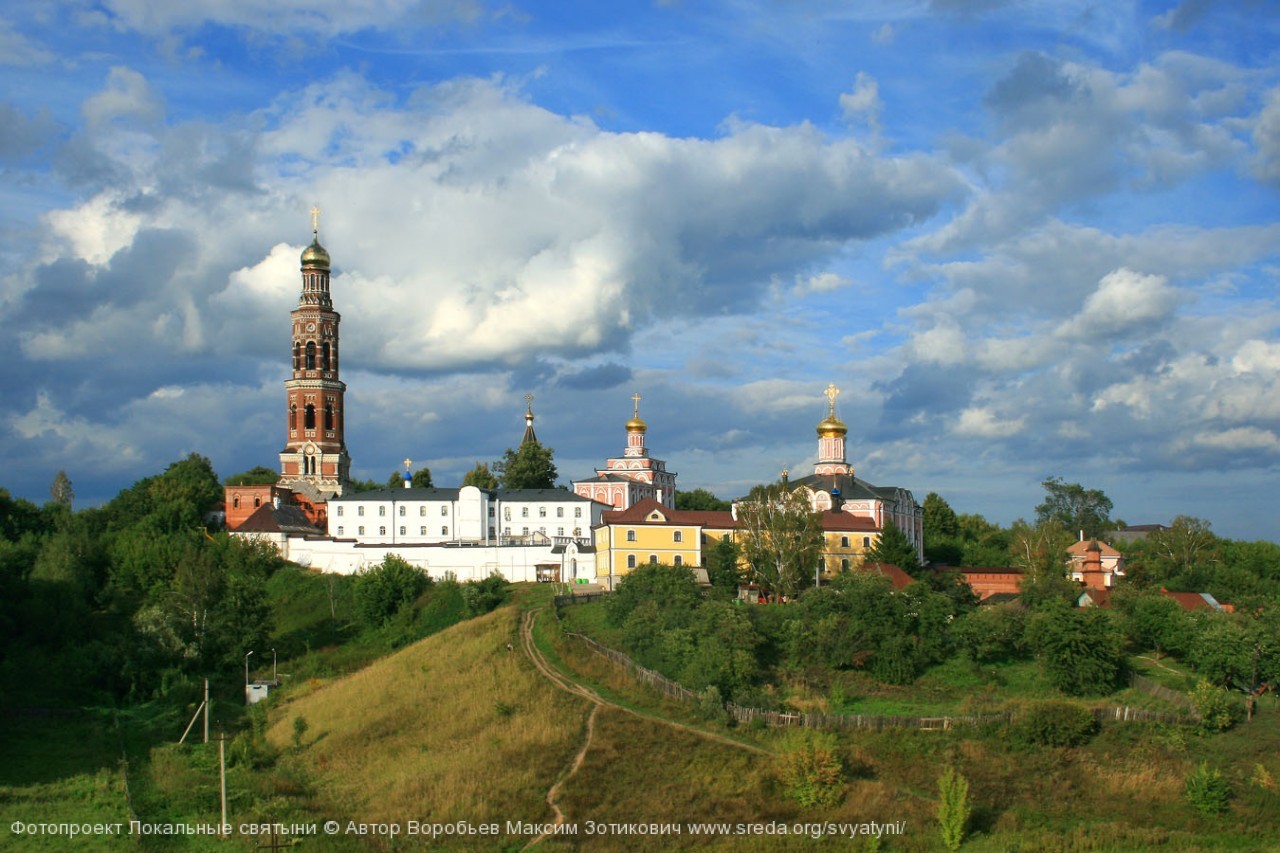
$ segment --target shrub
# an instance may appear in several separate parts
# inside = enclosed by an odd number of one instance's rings
[[[1062,606],[1053,606],[1038,612],[1029,622],[1028,633],[1046,675],[1055,688],[1070,695],[1106,694],[1118,685],[1125,670],[1125,660],[1122,648],[1122,635],[1112,617],[1107,611],[1095,608],[1072,609]]]
[[[413,603],[427,588],[432,582],[423,570],[392,554],[387,554],[382,563],[361,571],[356,576],[354,590],[357,611],[364,625],[375,628],[382,626],[402,608]]]
[[[1185,798],[1197,811],[1206,816],[1212,816],[1220,814],[1227,809],[1231,795],[1230,785],[1217,768],[1211,769],[1206,760],[1189,774],[1185,781]]]
[[[718,722],[725,722],[728,718],[723,698],[718,687],[714,685],[710,685],[697,693],[697,709],[700,716],[709,721]]]
[[[1048,701],[1028,704],[1014,728],[1015,737],[1023,743],[1030,746],[1074,747],[1087,742],[1098,729],[1097,720],[1089,709],[1073,703],[1061,701]]]
[[[950,850],[957,850],[964,839],[972,811],[972,802],[969,796],[969,784],[966,778],[948,765],[938,779],[939,801],[937,815],[944,845]]]
[[[844,794],[842,763],[837,753],[837,742],[833,735],[826,733],[800,732],[790,737],[784,752],[780,755],[780,773],[787,795],[804,807],[832,806],[840,802]]]
[[[295,751],[300,751],[303,746],[303,741],[309,726],[305,718],[301,715],[295,717],[292,726],[292,744]]]
[[[505,601],[508,587],[507,581],[501,575],[491,574],[487,579],[467,582],[462,589],[467,615],[473,617],[486,614],[495,609]]]
[[[1202,679],[1191,694],[1192,703],[1200,719],[1199,730],[1205,734],[1225,731],[1233,727],[1240,717],[1240,707],[1227,690],[1216,686],[1206,679]]]

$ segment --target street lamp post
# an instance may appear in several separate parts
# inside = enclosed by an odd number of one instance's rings
[[[247,652],[245,659],[245,683],[246,699],[248,698],[249,678],[249,657],[254,653],[253,649]]]
[[[273,685],[278,686],[277,663],[277,656],[276,649],[272,647],[273,661]]]

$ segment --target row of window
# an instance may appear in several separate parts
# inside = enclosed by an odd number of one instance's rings
[[[530,517],[530,508],[526,506],[521,507],[521,517],[526,518]],[[555,516],[561,518],[565,516],[564,506],[557,506]],[[538,508],[539,517],[547,518],[547,509],[544,505]],[[574,518],[582,518],[582,506],[574,507]],[[511,520],[511,507],[504,507],[504,520]],[[492,507],[490,511],[492,515]]]
[[[441,505],[440,510],[440,516],[449,516],[449,505]],[[574,518],[582,518],[582,507],[574,507]],[[386,507],[381,505],[377,508],[379,516],[386,516]],[[427,507],[424,505],[419,507],[419,516],[427,516]],[[556,507],[556,517],[564,517],[564,507]],[[401,505],[398,513],[401,518],[407,515],[406,507]],[[336,516],[344,516],[344,507],[339,505],[336,510]],[[547,517],[546,507],[539,507],[539,517]],[[365,508],[362,504],[357,509],[357,515],[361,516],[365,515]],[[529,518],[529,507],[522,507],[522,517]],[[509,506],[504,514],[506,520],[512,519]],[[494,507],[490,506],[489,514],[494,516]]]
[[[316,408],[314,404],[308,403],[304,409],[304,428],[313,431],[316,427]],[[326,403],[324,410],[324,429],[333,431],[335,422],[335,407],[330,403]],[[298,410],[296,405],[291,405],[289,411],[289,426],[291,430],[297,430]]]
[[[627,557],[627,567],[632,569],[637,567],[637,555],[630,553]],[[683,560],[681,555],[674,555],[672,563],[675,566],[683,566]],[[656,554],[650,554],[647,561],[651,564],[656,564],[659,562]]]
[[[565,536],[565,527],[557,527],[555,536]],[[421,526],[419,536],[428,536],[428,530],[427,526]],[[441,535],[447,537],[449,533],[449,526],[441,526]],[[582,532],[581,528],[574,528],[572,536],[581,538]],[[399,535],[403,536],[408,534],[406,526],[399,526]],[[336,535],[340,536],[344,535],[344,526],[340,525],[336,529]],[[357,535],[365,536],[365,527],[360,525],[357,529]],[[379,526],[379,535],[385,536],[388,529],[384,526]],[[530,533],[530,528],[524,527],[521,535],[528,537]],[[504,528],[504,536],[511,537],[511,528]],[[547,535],[546,527],[541,527],[537,531],[543,535]]]
[[[399,535],[403,536],[408,534],[406,526],[399,526]],[[441,528],[441,536],[449,536],[449,529],[446,525]],[[365,526],[358,526],[357,531],[357,535],[361,536],[365,535]],[[384,526],[380,526],[378,535],[383,536],[387,535],[387,528]],[[344,527],[340,525],[336,529],[336,535],[340,536],[344,534]],[[428,535],[426,526],[421,526],[419,536],[424,536]]]
[[[626,535],[626,542],[633,542],[637,541],[637,535],[635,530],[627,530]],[[673,542],[678,543],[683,542],[683,531],[677,530],[673,532]]]
[[[309,341],[304,350],[300,344],[295,342],[293,349],[293,369],[298,370],[302,369],[311,370],[317,369],[317,348],[314,341]],[[331,351],[329,342],[324,342],[319,349],[319,369],[327,371],[331,369]]]

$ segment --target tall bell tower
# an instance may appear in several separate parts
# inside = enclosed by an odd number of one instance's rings
[[[340,380],[339,315],[333,308],[330,293],[330,256],[318,241],[318,209],[313,209],[313,241],[301,254],[302,289],[298,305],[292,312],[292,374],[286,382],[286,444],[280,454],[281,472],[280,485],[311,494],[313,498],[325,499],[341,494],[349,488],[350,464],[344,437],[345,408],[344,403],[345,384]]]

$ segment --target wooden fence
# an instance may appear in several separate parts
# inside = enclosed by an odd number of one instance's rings
[[[1134,673],[1131,677],[1130,682],[1133,687],[1175,705],[1187,709],[1194,717],[1196,714],[1194,704],[1189,697],[1184,694],[1164,686],[1144,676]]]
[[[825,729],[859,729],[880,730],[899,728],[926,731],[943,731],[965,727],[976,727],[987,724],[1009,724],[1017,720],[1018,714],[1013,711],[951,716],[924,716],[800,713],[768,710],[725,703],[727,713],[740,724],[749,724],[757,720],[770,727],[801,727]],[[692,703],[699,699],[698,693],[654,671],[638,664],[625,654],[602,644],[590,637],[573,632],[566,632],[566,636],[576,639],[598,654],[630,672],[636,680],[677,701]],[[1156,722],[1182,724],[1196,721],[1193,713],[1164,712],[1126,706],[1116,707],[1112,706],[1091,709],[1098,722]],[[1151,682],[1153,686],[1174,695],[1174,703],[1190,705],[1190,699]]]
[[[554,606],[558,614],[559,609],[566,605],[583,604],[603,599],[610,594],[606,592],[595,592],[591,593],[558,595],[554,597]]]
[[[1009,711],[957,716],[921,716],[801,713],[777,711],[740,706],[734,703],[725,703],[725,711],[742,725],[758,720],[771,727],[802,727],[826,729],[860,729],[881,730],[895,728],[937,731],[995,723],[1010,724],[1018,718],[1016,712]],[[1091,709],[1098,722],[1153,722],[1183,724],[1199,720],[1190,698],[1140,675],[1132,674],[1131,686],[1185,709],[1186,713],[1157,711],[1127,706],[1111,706]],[[698,693],[652,670],[637,664],[632,658],[585,635],[566,631],[566,636],[575,638],[600,655],[630,672],[636,680],[675,700],[690,703],[698,701]],[[562,606],[598,600],[609,594],[600,592],[578,595],[557,595],[554,600],[557,618]]]

